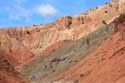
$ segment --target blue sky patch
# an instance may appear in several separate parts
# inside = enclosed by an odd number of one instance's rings
[[[107,2],[111,2],[111,0],[1,0],[0,3],[0,27],[10,27],[21,26],[25,26],[41,24],[45,24],[50,23],[63,16],[70,16],[82,13],[94,7],[99,6],[106,3]]]

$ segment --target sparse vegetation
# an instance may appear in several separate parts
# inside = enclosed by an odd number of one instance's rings
[[[42,25],[44,24],[39,24]]]
[[[80,77],[84,77],[84,74],[80,74]]]
[[[103,12],[108,13],[107,9],[106,11]]]
[[[37,25],[34,24],[33,26],[35,27]]]
[[[119,10],[119,7],[117,5],[116,10]]]
[[[109,5],[110,7],[114,7],[113,6],[110,2]]]
[[[72,83],[78,83],[79,81],[80,80],[76,80]]]
[[[26,31],[26,34],[30,34],[30,31]]]
[[[98,7],[95,8],[98,9]]]
[[[108,4],[108,2],[105,3]]]
[[[107,22],[104,20],[102,20],[102,23],[105,25],[107,25]]]

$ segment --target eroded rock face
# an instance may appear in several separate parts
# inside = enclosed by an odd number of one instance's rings
[[[0,36],[1,38],[0,43],[1,47],[5,47],[11,48],[13,47],[14,49],[18,47],[24,47],[35,55],[39,56],[41,55],[40,53],[47,48],[47,47],[52,45],[56,43],[57,42],[67,40],[76,40],[82,37],[90,32],[95,30],[96,29],[91,29],[91,27],[94,27],[98,25],[98,21],[94,20],[96,19],[89,16],[79,15],[81,16],[68,17],[64,17],[58,20],[54,23],[46,25],[35,26],[27,28],[18,28],[6,29],[2,29],[1,36]],[[83,27],[87,27],[89,26],[85,26],[84,23],[88,24],[92,23],[95,22],[89,28],[84,31],[84,29],[79,30]],[[80,36],[78,35],[83,34]],[[85,31],[87,33],[84,33]],[[14,45],[13,43],[14,41]]]
[[[125,82],[124,78],[125,78],[125,59],[125,39],[124,41],[125,35],[125,28],[124,24],[125,18],[124,20],[124,15],[121,15],[120,17],[114,20],[114,22],[117,26],[114,27],[116,28],[120,28],[115,31],[112,36],[105,41],[103,43],[96,51],[92,53],[78,64],[72,68],[70,69],[60,76],[56,78],[55,76],[55,78],[57,82],[60,81],[64,82],[83,83],[123,83]]]
[[[15,67],[21,64],[26,62],[27,60],[31,59],[34,55],[25,47],[24,47],[22,43],[14,38],[12,38],[5,34],[1,34],[0,37],[0,50],[3,50],[5,52],[9,54],[9,57],[13,57],[11,58],[15,61],[13,61],[14,67]],[[1,54],[2,51],[0,52]]]
[[[47,79],[47,74],[49,79],[50,78],[54,76],[55,74],[55,78],[51,80],[67,83],[65,82],[82,83],[120,83],[124,82],[125,76],[125,66],[125,62],[124,58],[125,52],[125,16],[123,15],[118,15],[124,12],[125,8],[124,6],[125,2],[124,0],[113,0],[115,1],[108,4],[98,8],[93,9],[84,14],[82,14],[75,16],[65,16],[59,19],[53,23],[45,25],[40,25],[36,26],[36,25],[28,27],[20,27],[16,28],[0,29],[0,82],[3,83],[29,83],[23,79],[18,73],[17,75],[16,69],[20,71],[23,66],[27,73],[23,72],[20,72],[27,76],[31,71],[31,74],[35,72],[36,77],[43,76],[42,78],[35,79],[34,75],[30,77],[31,80],[36,79],[33,81],[40,82]],[[112,36],[104,42],[103,43],[95,52],[90,54],[88,57],[83,60],[80,59],[83,58],[82,53],[85,54],[89,53],[88,48],[90,49],[96,47],[96,43],[97,45],[99,44],[95,41],[102,41],[111,34],[109,34],[107,32],[111,33],[114,28],[110,31],[108,27],[111,22],[115,23],[115,31]],[[69,70],[65,72],[64,73],[63,69],[66,70],[68,69],[64,69],[70,67],[70,62],[71,64],[78,63],[79,64],[73,67]],[[63,74],[62,73],[59,77],[57,76],[56,78],[56,75],[60,73],[60,69]],[[31,70],[26,70],[25,68],[31,67]],[[87,37],[90,33],[94,33],[90,35],[92,36]],[[32,65],[31,61],[35,61]],[[102,34],[103,35],[98,36],[98,34]],[[31,64],[31,65],[27,66],[30,62]],[[55,70],[50,70],[50,68],[52,69],[53,68]],[[44,58],[42,56],[46,55]],[[45,58],[45,57],[49,57],[50,58]],[[103,31],[101,30],[105,30],[105,32]],[[65,45],[69,45],[68,47]],[[57,74],[56,70],[58,70]],[[93,45],[88,45],[91,44]],[[52,52],[52,57],[51,55]],[[61,54],[61,59],[60,57]],[[41,65],[42,62],[42,67]]]
[[[14,67],[14,63],[15,65],[14,60],[15,59],[11,59],[13,58],[9,56],[5,51],[6,50],[0,49],[0,83],[30,83],[27,81],[17,72],[16,71]]]
[[[17,62],[22,63],[28,60],[37,56],[42,56],[42,51],[43,51],[50,46],[51,46],[54,44],[55,44],[60,41],[68,40],[72,41],[77,40],[84,37],[90,33],[107,24],[110,23],[111,20],[119,14],[119,13],[116,7],[116,4],[112,3],[111,3],[98,8],[94,9],[85,14],[81,14],[76,16],[65,16],[61,18],[53,23],[45,25],[40,25],[36,26],[36,25],[28,27],[23,27],[3,29],[0,30],[0,46],[3,48],[8,48],[12,55],[12,57],[14,57],[19,61]],[[16,56],[17,54],[18,56],[18,57]],[[24,55],[25,57],[25,58],[23,57]],[[105,21],[105,25],[104,23]],[[25,56],[26,55],[28,56]]]
[[[15,64],[14,63],[13,64],[14,60],[11,56],[11,59],[10,57],[6,52],[5,50],[1,49],[0,50],[0,69],[3,69],[9,72],[13,72],[14,70],[13,66],[11,66]],[[10,59],[10,60],[9,61],[9,59]]]

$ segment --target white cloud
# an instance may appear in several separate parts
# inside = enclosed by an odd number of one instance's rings
[[[30,9],[26,8],[21,4],[27,0],[14,0],[12,4],[10,4],[4,8],[4,13],[5,11],[8,15],[8,19],[13,20],[19,21],[22,20],[26,22],[30,22],[32,19],[31,20],[32,12]]]
[[[36,13],[46,17],[51,17],[57,14],[58,12],[58,10],[56,8],[49,4],[43,4],[45,5],[40,5],[36,7],[35,8]]]
[[[10,4],[3,8],[2,7],[2,11],[0,7],[0,12],[4,12],[3,11],[8,14],[8,19],[13,20],[20,21],[31,22],[32,21],[32,17],[36,15],[39,15],[46,18],[47,17],[52,17],[58,13],[58,10],[56,8],[49,4],[43,4],[45,5],[40,4],[42,5],[36,5],[35,7],[35,5],[31,8],[29,8],[23,5],[24,1],[25,2],[29,0],[13,0],[13,3]]]
[[[27,22],[31,21],[30,20],[31,15],[30,11],[31,12],[30,10],[25,8],[20,5],[14,5],[16,6],[12,5],[14,6],[8,9],[9,15],[9,19],[15,20],[20,21],[18,20],[23,20]]]

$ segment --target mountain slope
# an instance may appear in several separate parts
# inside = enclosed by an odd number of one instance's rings
[[[95,50],[102,42],[103,41],[113,33],[114,29],[113,24],[110,24],[106,26],[103,26],[97,30],[92,33],[91,33],[85,37],[83,37],[83,38],[76,41],[73,41],[69,43],[63,45],[57,49],[51,52],[49,55],[36,59],[25,65],[20,69],[19,70],[21,74],[22,74],[28,78],[29,80],[36,81],[36,80],[46,78],[48,81],[48,79],[54,77],[52,76],[56,76],[62,73],[80,61],[80,60],[84,59],[84,57]]]
[[[87,12],[87,13],[74,16],[65,16],[61,18],[55,22],[50,24],[44,25],[33,26],[27,27],[21,27],[10,29],[11,28],[6,29],[2,29],[0,30],[4,33],[1,34],[6,34],[10,36],[12,38],[14,38],[19,41],[29,50],[35,55],[37,56],[41,55],[41,52],[47,48],[47,47],[52,45],[56,43],[57,42],[67,40],[76,40],[81,38],[92,32],[101,27],[101,26],[105,24],[103,22],[107,23],[107,24],[121,12],[118,8],[116,4],[113,2],[110,3],[96,8],[95,8],[90,11]]]
[[[114,2],[109,3],[99,7],[97,7],[83,14],[78,15],[74,16],[65,16],[52,23],[44,25],[35,25],[27,27],[21,27],[1,29],[0,30],[0,82],[11,83],[20,83],[23,81],[26,83],[28,82],[24,78],[36,83],[41,83],[51,81],[60,81],[64,83],[66,82],[81,83],[85,82],[86,83],[120,83],[124,82],[124,66],[125,38],[125,17],[124,13],[125,7],[125,0],[118,0],[120,1],[113,0]],[[13,79],[10,82],[9,79]]]
[[[114,20],[114,23],[116,23],[116,32],[109,38],[105,41],[103,43],[95,52],[90,54],[89,56],[84,59],[78,64],[72,68],[67,72],[61,76],[57,78],[55,78],[62,82],[66,81],[70,81],[76,83],[124,83],[125,81],[125,48],[125,24],[124,26],[125,18],[125,14],[124,16],[120,16],[118,19]]]

